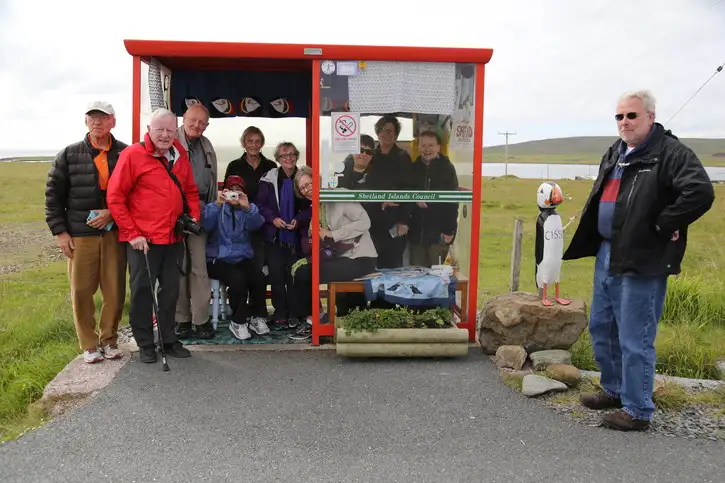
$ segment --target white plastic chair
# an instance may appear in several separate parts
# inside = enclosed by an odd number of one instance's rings
[[[217,326],[219,320],[226,320],[227,310],[227,299],[226,286],[222,284],[219,280],[211,279],[211,289],[212,319],[213,328],[216,330]]]

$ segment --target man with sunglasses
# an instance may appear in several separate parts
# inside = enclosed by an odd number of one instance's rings
[[[569,260],[592,256],[596,258],[589,326],[595,357],[600,368],[602,392],[582,397],[582,404],[591,409],[616,408],[620,410],[603,415],[602,422],[605,427],[624,431],[648,429],[655,408],[652,399],[656,357],[654,345],[658,323],[663,311],[668,276],[679,274],[686,247],[688,226],[705,214],[713,204],[714,192],[710,178],[695,153],[655,120],[655,99],[649,91],[637,91],[621,95],[614,115],[620,137],[602,157],[598,176],[582,212],[580,223],[563,258]]]

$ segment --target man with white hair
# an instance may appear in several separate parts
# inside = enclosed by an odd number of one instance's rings
[[[213,339],[214,331],[208,313],[210,294],[210,286],[206,262],[206,244],[207,238],[205,232],[197,234],[190,234],[185,237],[185,262],[180,284],[180,293],[176,308],[176,336],[180,339],[189,339],[192,334],[192,323],[196,330],[196,336],[201,339]],[[217,159],[215,151],[209,139],[203,135],[209,123],[209,110],[201,104],[194,104],[183,113],[182,126],[178,127],[177,136],[182,146],[187,150],[194,177],[199,192],[200,208],[203,217],[205,205],[218,199],[217,174]]]
[[[126,257],[125,248],[119,241],[119,232],[106,203],[107,186],[121,153],[127,146],[110,134],[116,123],[115,110],[111,104],[100,100],[87,105],[85,121],[88,130],[83,140],[72,144],[60,151],[53,161],[47,177],[45,196],[46,221],[62,252],[68,259],[68,272],[76,333],[85,363],[94,363],[122,357],[117,345],[117,333],[125,299],[125,285]],[[100,286],[103,302],[98,332],[96,327],[94,295]]]
[[[686,247],[688,227],[710,209],[714,200],[714,191],[708,175],[695,153],[655,120],[655,99],[649,91],[636,91],[621,95],[614,114],[620,137],[604,154],[597,179],[582,212],[580,223],[563,258],[569,260],[592,256],[596,258],[589,326],[595,358],[600,368],[602,392],[582,397],[582,404],[591,409],[620,409],[602,416],[602,424],[608,428],[626,431],[647,429],[655,409],[652,399],[656,357],[654,344],[659,320],[663,311],[668,276],[679,274]]]
[[[157,323],[166,354],[175,357],[189,357],[190,353],[177,339],[174,332],[174,315],[179,293],[180,265],[183,254],[183,233],[200,229],[198,222],[200,215],[198,191],[186,151],[176,138],[177,119],[174,113],[164,108],[153,111],[143,142],[126,148],[121,155],[108,188],[108,205],[120,231],[120,240],[128,243],[127,252],[130,281],[130,325],[140,351],[139,357],[142,362],[151,363],[157,360],[152,321],[152,288],[158,283],[157,297],[158,303]],[[147,261],[151,276],[151,281],[147,271]]]

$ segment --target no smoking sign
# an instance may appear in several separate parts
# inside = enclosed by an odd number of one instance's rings
[[[347,115],[343,115],[336,120],[335,129],[338,135],[344,137],[348,137],[354,135],[357,131],[357,122],[351,116]]]
[[[337,113],[333,112],[331,115],[333,152],[358,153],[360,148],[360,144],[359,123],[360,119],[358,113]]]

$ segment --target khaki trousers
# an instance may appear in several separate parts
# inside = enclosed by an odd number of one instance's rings
[[[448,254],[450,245],[441,244],[427,245],[420,245],[410,244],[410,264],[416,266],[430,267],[444,262]]]
[[[210,289],[210,281],[207,273],[206,254],[207,233],[203,233],[199,235],[188,235],[186,242],[188,247],[190,259],[186,260],[184,264],[186,275],[182,275],[180,280],[179,295],[176,307],[175,322],[191,322],[195,325],[205,324],[209,319]]]
[[[117,341],[117,331],[122,315],[125,300],[126,280],[126,253],[124,245],[118,241],[118,231],[104,232],[100,236],[73,237],[75,247],[72,258],[68,259],[68,272],[76,333],[82,350],[92,349],[100,345],[115,345]],[[102,297],[102,305],[100,321],[100,333],[96,330],[95,305],[94,296],[100,286]]]

